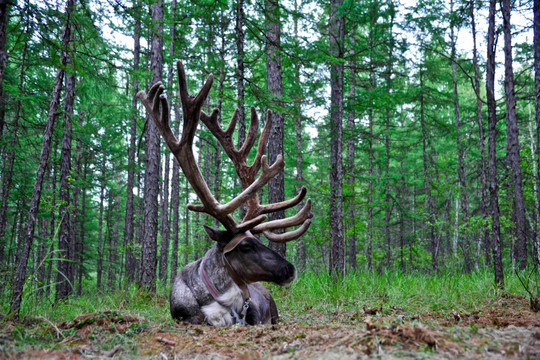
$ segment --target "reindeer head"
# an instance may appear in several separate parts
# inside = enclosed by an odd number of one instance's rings
[[[201,110],[212,85],[214,77],[211,73],[197,96],[189,95],[183,63],[177,62],[180,99],[183,110],[183,129],[180,141],[174,136],[169,123],[169,105],[164,93],[164,88],[161,83],[156,83],[147,94],[142,90],[138,95],[151,116],[166,143],[178,161],[185,175],[202,204],[189,204],[188,209],[209,214],[216,219],[224,226],[225,230],[205,227],[209,237],[218,242],[218,247],[223,253],[223,258],[231,273],[243,282],[270,281],[283,285],[290,283],[295,277],[296,271],[292,265],[275,252],[262,244],[254,235],[262,233],[271,241],[282,243],[297,239],[305,233],[311,224],[311,199],[307,200],[303,208],[295,216],[266,222],[266,214],[293,207],[303,200],[307,192],[304,186],[294,199],[277,203],[261,205],[256,193],[284,168],[284,162],[281,154],[271,166],[267,162],[265,154],[273,116],[268,110],[266,123],[259,139],[255,159],[251,165],[247,165],[247,157],[254,144],[257,137],[259,122],[255,109],[251,107],[251,120],[245,142],[239,150],[234,146],[232,137],[238,117],[238,110],[235,111],[228,127],[225,131],[219,126],[218,119],[219,112],[216,108],[209,116]],[[226,204],[220,204],[211,192],[202,175],[193,155],[192,146],[199,118],[218,140],[233,163],[237,174],[241,182],[243,191]],[[231,214],[246,203],[246,215],[240,223],[235,220]],[[299,226],[296,230],[280,233],[274,231]],[[262,174],[256,177],[260,169]]]

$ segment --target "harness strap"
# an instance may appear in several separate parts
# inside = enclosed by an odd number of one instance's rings
[[[204,261],[201,261],[199,269],[201,276],[203,279],[205,283],[205,284],[210,292],[216,300],[219,296],[217,292],[213,287],[207,278],[204,272],[204,268],[203,265]]]
[[[251,302],[250,294],[247,283],[241,279],[228,260],[226,254],[233,250],[243,239],[253,235],[248,231],[235,236],[224,248],[223,253],[223,258],[225,266],[235,284],[240,288],[242,294],[243,304],[240,314],[239,322],[245,325],[245,318]],[[218,299],[220,295],[207,278],[204,272],[204,260],[200,262],[199,270],[202,278],[210,293],[219,304],[225,307],[227,307],[220,303]],[[233,313],[236,319],[236,312],[232,309]]]

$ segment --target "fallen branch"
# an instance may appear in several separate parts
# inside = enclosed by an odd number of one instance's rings
[[[173,341],[165,338],[159,337],[155,339],[157,340],[157,341],[162,343],[166,345],[174,346],[177,344]]]

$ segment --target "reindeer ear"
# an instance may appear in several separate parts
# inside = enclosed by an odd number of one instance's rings
[[[229,242],[231,238],[231,234],[227,231],[212,227],[207,225],[203,225],[206,232],[209,237],[216,242],[225,244]]]

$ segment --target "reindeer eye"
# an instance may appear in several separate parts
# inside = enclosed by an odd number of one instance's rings
[[[246,242],[242,242],[242,243],[238,245],[238,249],[242,252],[248,252],[252,250],[252,248],[251,244]]]

